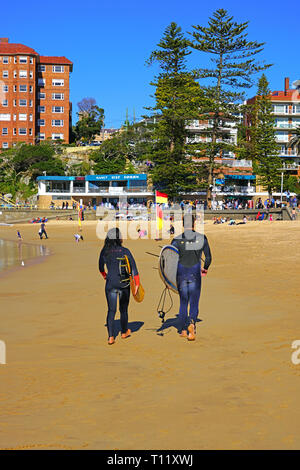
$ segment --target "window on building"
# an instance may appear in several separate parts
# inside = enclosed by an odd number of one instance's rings
[[[278,142],[288,142],[289,138],[288,140],[288,133],[286,132],[281,131],[277,131],[275,134],[275,138],[276,138]]]
[[[17,129],[15,128],[13,128],[13,135],[15,136],[17,133]]]
[[[46,98],[46,94],[44,92],[40,92],[38,95],[38,97],[40,100],[44,100]]]
[[[8,128],[2,128],[2,135],[8,135]]]
[[[16,92],[17,90],[17,85],[14,85],[13,87],[13,91]]]
[[[29,135],[32,136],[32,128],[29,128]]]
[[[1,113],[0,116],[0,121],[10,121],[11,119],[11,115],[6,113]]]
[[[38,111],[41,113],[45,113],[45,106],[38,106]]]
[[[64,86],[64,79],[52,79],[52,85],[55,86]]]
[[[17,72],[18,71],[14,70],[14,78],[17,78]]]
[[[275,104],[277,105],[273,105],[273,111],[276,115],[277,113],[279,114],[288,113],[288,106],[283,104]]]
[[[64,100],[64,93],[52,93],[52,100]]]
[[[29,106],[32,107],[33,105],[33,101],[31,100],[29,100]]]
[[[30,57],[30,64],[33,64],[33,57]]]
[[[15,55],[14,60],[14,64],[18,63],[17,62],[17,57]]]
[[[22,92],[27,92],[27,85],[19,85],[19,91]]]
[[[40,140],[45,140],[45,133],[39,133],[39,135],[38,135]]]
[[[46,70],[46,66],[44,65],[39,65],[38,67],[38,71],[41,72],[45,72]]]
[[[31,114],[29,114],[29,121],[33,121],[33,115]]]
[[[62,127],[64,125],[64,121],[62,120],[52,120],[52,127]]]
[[[62,106],[53,106],[52,108],[52,112],[55,113],[63,113],[64,111],[64,107]]]
[[[27,119],[27,114],[25,113],[26,114],[21,114],[20,112],[19,117],[19,121],[26,121]]]
[[[63,140],[64,138],[64,134],[52,133],[52,140]]]
[[[2,102],[2,106],[3,106],[7,107],[8,105],[8,100],[7,99],[3,99]]]
[[[27,64],[27,57],[25,56],[20,56],[19,59],[19,63],[22,64]]]
[[[15,114],[13,114],[13,120],[16,121],[17,119],[17,115]]]
[[[63,73],[64,71],[64,66],[59,65],[55,65],[52,67],[52,71],[55,73]]]
[[[29,78],[33,78],[33,71],[30,71],[29,74]]]
[[[9,58],[7,57],[3,57],[3,61],[2,59],[3,64],[8,64],[9,62]]]
[[[38,126],[45,126],[45,120],[43,119],[38,119]]]
[[[25,128],[19,128],[19,135],[27,135],[27,129]]]
[[[46,80],[43,78],[39,78],[38,81],[38,86],[43,87],[46,85]]]
[[[13,100],[13,105],[14,107],[17,106],[17,100]]]
[[[22,107],[27,106],[27,100],[25,99],[20,99],[19,102],[19,106]]]
[[[19,73],[19,78],[27,78],[27,71],[25,70],[20,70]]]
[[[3,150],[4,149],[8,148],[8,142],[3,142],[2,145]]]
[[[289,128],[289,120],[288,116],[286,117],[277,117],[275,120],[275,127],[280,128]]]
[[[31,84],[29,87],[29,92],[32,93],[33,91],[33,87]]]
[[[4,93],[8,92],[8,85],[3,85],[3,91]]]
[[[293,113],[296,114],[300,114],[300,105],[293,105],[292,110]]]
[[[9,76],[9,72],[6,70],[5,69],[2,73],[2,77],[4,78],[8,78]]]

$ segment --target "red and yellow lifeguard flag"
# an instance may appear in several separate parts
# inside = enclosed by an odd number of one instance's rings
[[[158,231],[162,229],[163,227],[163,212],[160,206],[158,204],[156,207],[156,221],[157,229]]]
[[[161,204],[168,203],[168,195],[164,193],[158,192],[160,191],[156,191],[155,194],[156,202],[157,204]]]
[[[159,204],[163,204],[168,202],[168,196],[167,194],[157,191],[155,192],[156,206],[156,221],[157,229],[158,231],[162,230],[163,226],[163,212]]]

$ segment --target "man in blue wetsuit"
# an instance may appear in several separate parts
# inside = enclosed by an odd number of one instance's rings
[[[194,231],[192,217],[186,217],[184,231],[182,234],[173,239],[172,244],[179,250],[179,258],[177,270],[177,283],[180,300],[180,308],[178,317],[179,321],[179,331],[181,336],[187,338],[190,342],[196,339],[196,324],[199,311],[199,304],[201,289],[201,277],[206,275],[212,259],[209,245],[206,235]],[[205,260],[203,268],[201,266],[201,257],[203,252],[205,256]],[[188,305],[189,307],[189,315],[188,312]]]

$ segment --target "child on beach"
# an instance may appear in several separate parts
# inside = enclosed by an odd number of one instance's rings
[[[77,243],[81,240],[83,241],[83,236],[79,234],[75,234],[75,236],[74,234],[75,240]]]

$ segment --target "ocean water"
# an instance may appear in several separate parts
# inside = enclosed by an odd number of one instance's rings
[[[50,253],[49,249],[43,245],[33,245],[25,243],[21,241],[8,241],[0,239],[0,273],[8,269],[15,267],[25,267],[30,262],[35,259],[49,255]]]

